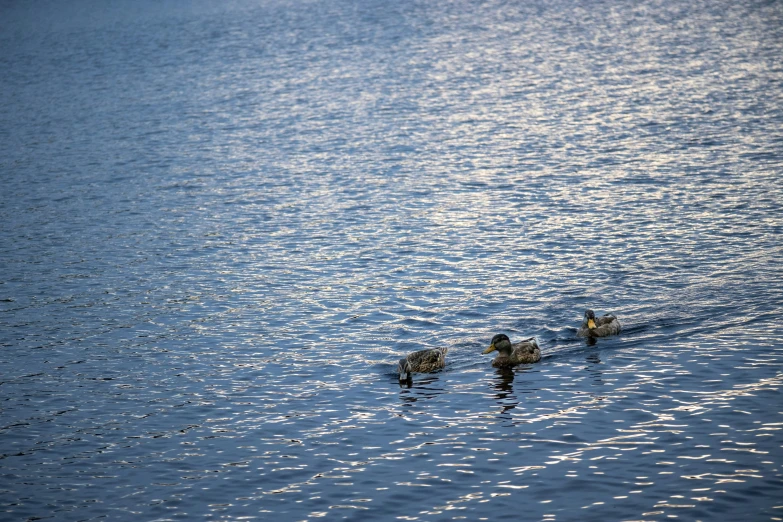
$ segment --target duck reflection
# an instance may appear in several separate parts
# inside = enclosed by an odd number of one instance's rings
[[[400,397],[403,402],[410,403],[433,398],[444,393],[444,389],[443,384],[437,376],[433,376],[420,379],[414,383],[412,380],[400,381],[401,392]]]
[[[495,398],[502,409],[500,413],[500,418],[511,421],[511,416],[508,412],[516,407],[519,402],[513,392],[513,382],[515,374],[514,370],[509,367],[501,367],[496,369],[496,377],[490,385],[496,391]]]
[[[496,379],[492,382],[492,387],[499,392],[496,396],[498,399],[504,398],[513,391],[513,382],[515,374],[513,368],[507,367],[496,368]]]
[[[411,374],[408,374],[407,378],[405,379],[399,379],[398,381],[400,388],[411,388],[413,384],[413,380]]]
[[[598,385],[603,385],[604,383],[602,377],[603,373],[601,367],[602,362],[599,356],[599,353],[593,353],[587,355],[586,360],[587,364],[585,368],[590,374],[592,378],[593,384]]]

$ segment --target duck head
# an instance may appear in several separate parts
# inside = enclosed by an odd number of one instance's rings
[[[503,334],[496,334],[492,339],[489,347],[485,349],[482,353],[485,354],[491,353],[491,352],[496,350],[502,353],[510,354],[511,350],[511,344],[510,340],[507,335]]]
[[[412,371],[410,363],[406,358],[401,358],[398,363],[397,371],[399,375],[399,381],[406,381],[412,377],[411,375]]]
[[[589,329],[592,329],[596,327],[595,316],[593,310],[589,309],[585,311],[583,322],[583,326],[585,326]]]

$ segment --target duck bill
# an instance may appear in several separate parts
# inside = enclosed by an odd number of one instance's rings
[[[492,351],[496,350],[496,348],[494,344],[492,344],[481,353],[486,354],[493,352]]]
[[[596,325],[593,319],[588,319],[587,327],[590,329],[594,329],[596,326]]]

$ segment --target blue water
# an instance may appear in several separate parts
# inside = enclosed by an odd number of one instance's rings
[[[463,1],[243,0],[225,2],[1,1],[0,5],[0,520],[520,520],[782,520],[783,505],[783,3],[778,1],[692,2]],[[495,333],[539,338],[543,360],[511,371],[494,369],[482,351]],[[393,372],[399,356],[429,346],[449,346],[446,369],[401,386]],[[575,335],[587,307],[619,316],[625,332],[590,344]]]

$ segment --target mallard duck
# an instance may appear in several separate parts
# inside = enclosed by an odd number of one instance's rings
[[[530,364],[540,361],[541,357],[541,353],[535,336],[512,345],[509,338],[506,334],[498,334],[493,337],[489,347],[483,351],[483,354],[487,354],[497,350],[499,353],[492,362],[492,367],[509,367],[521,364]]]
[[[411,373],[415,372],[420,373],[428,373],[445,367],[445,356],[449,349],[444,347],[440,348],[427,349],[414,352],[399,360],[397,369],[400,381],[405,381],[411,378]]]
[[[612,314],[606,314],[600,318],[596,318],[594,311],[589,309],[585,311],[583,323],[576,334],[581,337],[603,337],[618,334],[621,330],[621,326],[619,320]]]

